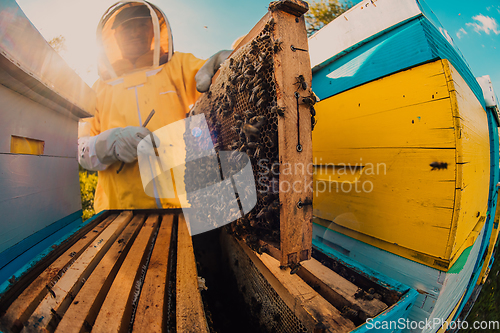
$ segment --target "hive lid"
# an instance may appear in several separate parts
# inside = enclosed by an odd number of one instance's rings
[[[95,94],[87,84],[76,74],[45,40],[29,20],[14,0],[7,0],[0,2],[0,83],[17,92],[39,103],[59,112],[77,117],[89,117],[94,113],[95,105]]]

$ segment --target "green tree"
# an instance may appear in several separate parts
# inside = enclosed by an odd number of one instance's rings
[[[305,14],[306,22],[306,28],[309,36],[310,36],[337,17],[346,11],[353,6],[352,2],[348,1],[330,0],[318,0],[320,1],[309,2],[309,11]]]
[[[98,177],[96,172],[90,172],[85,170],[79,165],[79,172],[81,195],[83,216],[81,217],[84,221],[89,218],[95,215],[94,207],[94,198],[97,182]]]

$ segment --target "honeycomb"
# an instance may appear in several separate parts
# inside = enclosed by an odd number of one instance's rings
[[[194,108],[193,114],[204,113],[206,118],[216,151],[236,151],[245,153],[250,157],[257,191],[257,203],[251,212],[233,224],[233,231],[239,236],[245,234],[250,236],[246,240],[255,245],[259,239],[279,244],[280,238],[279,193],[278,117],[282,116],[282,110],[277,104],[276,83],[274,73],[274,55],[281,50],[281,42],[273,39],[274,20],[271,18],[260,32],[250,42],[239,48],[222,64],[217,78],[203,98]],[[206,156],[202,170],[201,163],[191,163],[186,168],[186,183],[191,183],[199,172],[217,173],[219,169],[216,158]],[[226,201],[223,193],[219,193],[219,200],[213,202],[221,210],[226,210],[229,215],[233,212],[220,202]],[[200,203],[194,194],[187,198],[192,206]],[[239,207],[246,198],[244,193],[238,193]],[[185,189],[189,192],[198,189],[201,185]],[[187,151],[188,157],[192,157],[197,152]],[[233,154],[237,164],[239,154]],[[199,138],[204,141],[209,138]]]

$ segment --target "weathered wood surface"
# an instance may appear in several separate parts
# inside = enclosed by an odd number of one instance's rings
[[[312,76],[310,66],[307,37],[305,26],[304,16],[297,17],[291,14],[277,10],[271,13],[276,23],[274,31],[274,39],[282,42],[282,50],[274,55],[274,62],[278,107],[285,107],[285,116],[278,119],[279,154],[280,168],[289,168],[290,172],[280,172],[280,201],[281,265],[292,265],[311,258],[312,230],[312,188],[307,185],[312,183],[312,173],[308,170],[312,165],[312,145],[311,116],[309,106],[303,104],[302,99],[311,93],[310,89]],[[298,83],[302,75],[306,86]],[[309,204],[300,208],[299,202]],[[292,52],[292,46],[297,50]]]
[[[112,246],[87,280],[80,291],[73,300],[71,304],[58,325],[56,332],[66,333],[79,332],[89,326],[90,323],[93,323],[108,291],[111,284],[131,245],[144,222],[144,216],[135,216],[128,226]]]
[[[314,290],[296,274],[290,274],[291,268],[281,269],[277,260],[265,253],[261,255],[254,252],[242,241],[237,241],[240,247],[252,261],[253,263],[264,276],[274,289],[307,329],[312,332],[316,331],[323,332],[348,332],[354,329],[355,325],[349,320],[343,317],[338,309],[337,309]]]
[[[361,316],[361,320],[374,317],[386,309],[387,305],[381,301],[375,298],[369,300],[356,296],[360,288],[314,259],[302,262],[302,266],[297,273],[302,279],[310,284],[314,284],[319,288],[318,292],[331,303],[336,305],[336,307],[341,309],[346,306],[358,311],[362,312]]]
[[[200,293],[198,287],[198,277],[192,242],[185,219],[180,214],[178,225],[177,263],[176,276],[176,323],[178,332],[209,332]]]
[[[151,215],[147,219],[123,263],[109,291],[93,326],[92,331],[98,333],[123,332],[128,330],[132,312],[132,302],[139,297],[140,289],[137,290],[137,282],[141,275],[142,265],[144,265],[148,250],[154,240],[154,235],[157,230],[158,224],[158,215]]]
[[[173,219],[173,215],[164,215],[161,224],[154,249],[148,266],[148,270],[146,276],[142,289],[134,322],[133,330],[136,332],[146,332],[151,333],[158,332],[162,332],[164,325],[164,320],[166,292],[166,286],[168,274],[168,261],[165,259],[169,257],[171,242]]]
[[[4,315],[0,320],[2,326],[13,330],[22,328],[22,323],[27,320],[29,316],[48,293],[48,286],[56,282],[58,278],[64,274],[67,269],[100,234],[110,223],[114,221],[117,215],[111,215],[96,226],[90,235],[81,238],[65,252],[59,257],[32,282],[17,298],[10,306]]]
[[[62,256],[55,258],[53,263],[20,294],[19,298],[12,303],[0,320],[0,330],[7,332],[37,332],[44,331],[69,333],[90,331],[97,332],[162,332],[170,325],[178,325],[178,331],[209,332],[198,286],[198,277],[191,239],[183,217],[178,217],[176,212],[162,213],[161,220],[157,212],[140,211],[135,213],[131,211],[124,211],[120,215],[114,214],[89,231],[74,243]],[[172,286],[178,299],[171,302],[167,294]],[[172,310],[173,320],[169,323],[165,315]],[[176,225],[179,218],[181,226],[178,237]],[[173,305],[175,301],[177,305],[177,324]],[[179,260],[174,258],[179,252]],[[177,267],[171,267],[177,261]],[[168,285],[168,281],[175,283]]]
[[[132,212],[128,211],[122,213],[107,227],[69,268],[66,272],[49,291],[30,317],[23,330],[24,332],[40,331],[47,327],[52,320],[56,320],[61,315],[57,312],[61,306],[64,309],[71,300],[72,295],[77,293],[87,278],[111,245],[110,243],[115,240],[124,228],[132,218]]]
[[[299,17],[306,13],[308,11],[309,7],[308,8],[308,3],[300,0],[278,0],[280,1],[275,1],[271,2],[270,7],[269,5],[270,10],[280,10],[286,12],[295,16]]]

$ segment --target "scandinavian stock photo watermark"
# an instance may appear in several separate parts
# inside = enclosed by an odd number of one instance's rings
[[[373,181],[362,178],[387,174],[387,167],[385,163],[363,163],[361,157],[358,162],[353,164],[345,163],[323,163],[321,159],[314,158],[312,162],[307,164],[299,163],[280,163],[276,162],[271,164],[268,159],[260,159],[257,164],[259,170],[256,176],[256,180],[260,188],[259,193],[272,192],[287,192],[301,193],[314,192],[315,197],[325,193],[371,193],[374,189]],[[292,182],[280,178],[278,183],[277,179],[280,175],[284,176],[291,175],[300,176]]]
[[[459,330],[471,328],[475,330],[492,330],[496,331],[500,330],[500,321],[475,321],[471,323],[462,320],[448,321],[441,318],[426,319],[421,321],[415,321],[405,318],[400,318],[396,320],[377,320],[373,318],[366,319],[366,328],[370,330],[374,329],[379,330],[432,330],[434,331],[442,329]]]

